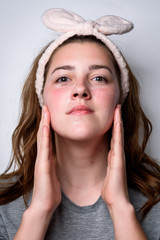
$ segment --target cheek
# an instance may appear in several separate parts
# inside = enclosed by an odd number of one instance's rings
[[[119,102],[119,97],[120,95],[119,90],[118,90],[115,88],[111,89],[104,89],[100,90],[95,93],[95,96],[97,100],[98,108],[100,111],[99,113],[101,117],[100,116],[101,121],[101,125],[104,126],[105,130],[105,132],[109,130],[112,125],[113,121],[115,108],[116,106]]]
[[[60,109],[62,104],[61,102],[63,99],[62,95],[63,95],[60,91],[56,91],[55,89],[53,90],[51,86],[46,86],[44,89],[43,95],[44,105],[46,105],[48,107],[51,117],[51,123],[54,115],[55,117],[58,113],[59,109]]]
[[[44,104],[49,107],[48,108],[51,116],[51,124],[53,129],[55,129],[58,123],[60,122],[61,118],[61,113],[66,111],[65,107],[67,102],[69,98],[68,93],[69,92],[64,90],[66,89],[54,89],[50,86],[45,86],[43,94]]]
[[[103,89],[97,89],[94,94],[95,98],[96,100],[97,98],[97,103],[105,109],[110,109],[115,108],[115,107],[119,102],[120,95],[119,88],[115,87],[109,88],[110,87]]]
[[[44,104],[48,106],[48,108],[52,108],[49,110],[53,109],[51,110],[55,109],[58,110],[59,106],[61,106],[63,102],[66,95],[66,93],[65,89],[52,88],[52,86],[48,85],[46,85],[44,89],[43,95],[44,103]]]
[[[50,111],[51,106],[53,107],[57,105],[58,100],[57,97],[58,97],[55,90],[54,92],[51,88],[49,90],[49,87],[45,87],[44,90],[43,95],[44,105],[48,106],[48,107]]]

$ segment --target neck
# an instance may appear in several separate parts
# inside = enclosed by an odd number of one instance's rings
[[[56,135],[56,148],[57,168],[57,172],[59,180],[61,184],[62,189],[66,195],[70,192],[78,193],[87,192],[92,189],[101,189],[104,178],[106,174],[107,163],[108,147],[108,138],[105,136],[93,140],[83,141],[84,142],[68,140]]]

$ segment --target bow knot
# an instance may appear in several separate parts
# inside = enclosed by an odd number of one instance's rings
[[[94,29],[98,28],[97,27],[97,23],[95,21],[87,20],[89,21],[85,21],[77,24],[76,30],[77,30],[79,34],[83,33],[81,34],[87,34],[85,35],[89,34],[93,34]]]
[[[125,19],[115,16],[104,16],[96,20],[97,21],[86,20],[77,14],[74,13],[70,11],[67,11],[63,9],[48,9],[42,16],[42,20],[45,25],[49,28],[60,33],[65,33],[70,31],[70,32],[74,31],[85,34],[91,34],[95,31],[97,31],[105,35],[118,34],[122,34],[130,31],[133,27],[133,23]]]
[[[57,8],[53,9],[50,9],[45,12],[42,17],[42,20],[45,25],[49,28],[60,33],[65,33],[70,31],[70,32],[74,31],[85,34],[91,34],[95,31],[97,31],[105,35],[118,34],[122,34],[131,31],[133,27],[133,23],[123,18],[122,18],[115,16],[104,16],[94,21],[89,20],[87,21],[83,18],[77,14],[70,11],[67,11],[63,9]]]

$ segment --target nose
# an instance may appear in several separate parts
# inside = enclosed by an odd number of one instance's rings
[[[91,98],[91,94],[89,89],[86,85],[85,83],[80,83],[82,84],[77,84],[73,90],[72,95],[72,99],[78,99],[76,98],[88,100]]]

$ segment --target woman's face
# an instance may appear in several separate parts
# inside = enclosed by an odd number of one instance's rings
[[[110,128],[112,124],[114,111],[115,107],[119,101],[120,93],[117,77],[112,61],[110,59],[104,46],[94,42],[86,42],[80,43],[69,43],[59,48],[53,55],[47,75],[43,93],[44,103],[48,108],[51,115],[51,125],[54,131],[59,135],[68,139],[77,140],[87,140],[104,135]]]

